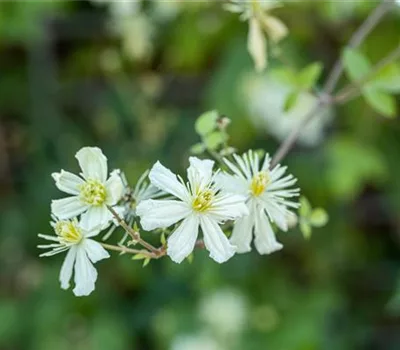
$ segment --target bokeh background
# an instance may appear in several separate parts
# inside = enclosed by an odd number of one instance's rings
[[[256,75],[246,49],[247,23],[240,22],[237,15],[224,11],[219,2],[175,1],[146,1],[126,4],[98,1],[1,1],[0,9],[0,350],[49,349],[229,350],[396,349],[400,349],[400,125],[398,119],[387,119],[374,112],[361,98],[325,113],[284,161],[298,179],[303,192],[314,206],[324,207],[331,217],[328,226],[314,231],[308,242],[297,229],[278,235],[285,247],[281,252],[262,257],[255,253],[238,255],[222,266],[214,263],[204,251],[197,251],[192,263],[174,264],[168,258],[153,262],[145,268],[127,256],[113,258],[98,264],[99,277],[96,290],[90,297],[78,298],[59,288],[58,274],[64,256],[38,259],[38,232],[50,233],[50,200],[61,196],[49,174],[60,169],[79,170],[73,154],[80,148],[89,144],[101,147],[109,159],[110,167],[122,168],[133,185],[143,171],[159,159],[171,169],[182,172],[187,165],[190,146],[199,141],[194,129],[194,121],[204,111],[215,108],[233,120],[229,128],[232,144],[242,152],[250,148],[262,148],[273,154],[288,127],[309,109],[314,100],[312,95],[303,96],[288,116],[281,111],[286,87],[270,79],[269,69],[283,65],[279,59],[271,59],[265,75]],[[281,46],[285,63],[299,68],[318,60],[324,64],[323,80],[351,34],[377,4],[372,1],[303,1],[289,3],[273,12],[286,23],[291,33]],[[398,44],[400,35],[400,7],[391,11],[360,48],[375,63]],[[158,237],[147,237],[156,243]]]

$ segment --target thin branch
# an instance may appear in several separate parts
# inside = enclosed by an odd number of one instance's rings
[[[273,157],[271,164],[271,168],[277,165],[286,155],[294,145],[302,131],[313,118],[325,107],[334,103],[335,101],[331,96],[343,72],[343,64],[340,57],[336,62],[327,79],[322,92],[315,105],[311,110],[293,130],[281,144]],[[392,6],[395,2],[392,0],[383,0],[369,16],[352,36],[349,41],[347,47],[357,48],[380,21]]]
[[[151,252],[158,256],[159,255],[164,251],[164,247],[158,248],[157,248],[145,241],[141,238],[139,233],[132,229],[118,214],[111,206],[107,206],[108,209],[112,214],[117,221],[125,230],[131,237],[134,241],[138,243]]]
[[[361,44],[369,34],[376,26],[392,6],[393,4],[393,0],[383,0],[367,18],[361,25],[357,31],[353,35],[350,39],[347,48],[355,48],[361,45]],[[335,64],[330,75],[326,82],[323,91],[328,94],[331,94],[335,88],[343,72],[343,62],[339,58]]]
[[[140,254],[147,255],[152,258],[156,258],[156,256],[154,256],[154,254],[146,250],[142,250],[129,248],[124,246],[117,246],[104,243],[99,243],[106,249],[116,251],[123,253],[136,254]]]

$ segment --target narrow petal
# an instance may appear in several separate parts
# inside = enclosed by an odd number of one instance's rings
[[[95,283],[97,279],[97,272],[88,257],[85,248],[82,246],[77,247],[77,251],[75,265],[75,274],[74,278],[75,282],[75,287],[73,291],[76,296],[86,296],[90,294],[95,288]]]
[[[75,196],[64,198],[63,199],[53,200],[51,204],[51,208],[52,214],[54,214],[57,218],[62,219],[67,219],[78,216],[86,210],[88,206],[80,201],[79,197]]]
[[[194,192],[197,188],[202,189],[208,186],[212,179],[213,174],[212,170],[214,165],[214,161],[210,160],[202,160],[196,157],[190,157],[189,159],[190,165],[187,171],[188,179]]]
[[[187,217],[168,239],[168,244],[167,253],[174,262],[180,263],[193,251],[198,235],[199,221],[197,216],[193,215]]]
[[[255,246],[257,250],[260,254],[269,254],[279,250],[283,248],[283,245],[277,241],[267,216],[265,215],[264,210],[257,210],[255,213]]]
[[[188,200],[188,193],[186,187],[180,182],[178,180],[175,174],[173,174],[170,170],[165,167],[159,162],[157,162],[150,171],[149,176],[151,183],[159,189],[171,194],[175,196],[184,201]]]
[[[262,16],[261,17],[262,23],[264,27],[264,28],[270,37],[274,42],[278,42],[284,38],[288,33],[288,29],[284,23],[279,19],[275,17],[266,15]]]
[[[286,218],[288,211],[284,205],[280,205],[277,201],[276,199],[272,198],[266,193],[260,197],[262,201],[263,206],[267,212],[269,217],[271,221],[278,225],[279,228],[284,231],[287,231],[288,227],[287,226],[287,222]]]
[[[172,200],[150,200],[152,199],[140,202],[136,209],[136,213],[141,219],[141,224],[144,229],[148,231],[152,230],[156,228],[163,228],[168,227],[178,222],[186,217],[190,214],[191,210],[186,203],[180,201]]]
[[[256,18],[252,17],[249,21],[248,47],[248,51],[252,57],[255,64],[255,69],[259,72],[263,71],[267,64],[267,59],[266,52],[267,48],[266,45],[266,41],[259,22]]]
[[[104,229],[109,224],[112,219],[112,214],[107,208],[105,204],[100,206],[93,206],[89,207],[87,211],[81,216],[80,226],[85,229],[89,231],[100,227]]]
[[[231,238],[230,236],[230,241],[233,245],[237,247],[237,253],[245,253],[251,251],[251,243],[253,234],[254,222],[254,213],[250,208],[250,214],[239,219],[235,222]]]
[[[107,165],[107,159],[100,149],[97,147],[84,147],[77,152],[75,157],[76,157],[82,170],[85,179],[96,179],[103,183],[105,183],[107,179],[107,174],[108,170]]]
[[[101,244],[91,239],[85,239],[83,243],[84,244],[87,255],[93,264],[99,261],[110,257],[109,253],[105,250]]]
[[[243,216],[250,214],[246,205],[246,197],[241,195],[229,194],[219,194],[216,198],[212,205],[212,207],[209,211],[210,215],[219,222],[229,220],[233,220]]]
[[[62,265],[59,277],[62,289],[68,289],[70,285],[70,283],[69,282],[72,276],[73,268],[76,257],[77,250],[76,246],[71,246],[71,247],[68,252]]]
[[[62,191],[69,194],[74,195],[79,195],[80,191],[79,190],[79,186],[83,184],[85,182],[80,177],[72,173],[62,170],[58,173],[53,173],[52,176],[56,183],[57,188]]]
[[[114,170],[105,184],[107,194],[107,198],[106,203],[111,206],[115,205],[121,198],[123,193],[124,187],[120,174],[120,170]]]
[[[235,247],[229,241],[215,220],[211,219],[207,216],[200,216],[200,224],[203,232],[205,247],[210,253],[210,257],[219,263],[223,263],[232,257],[235,253]]]

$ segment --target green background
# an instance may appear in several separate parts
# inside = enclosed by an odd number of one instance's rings
[[[252,126],[245,107],[238,96],[240,77],[254,68],[246,50],[247,24],[239,21],[237,15],[223,11],[219,3],[194,2],[181,6],[173,18],[160,18],[153,2],[146,2],[140,10],[153,25],[151,41],[152,51],[146,58],[133,60],[124,53],[119,36],[110,29],[108,7],[88,2],[2,2],[0,8],[0,349],[170,349],[178,336],[204,332],[221,342],[220,349],[314,350],[318,349],[400,349],[400,294],[396,296],[400,259],[400,125],[398,119],[387,119],[377,114],[360,98],[336,109],[323,142],[315,147],[296,147],[284,161],[299,180],[299,185],[312,204],[328,211],[330,220],[326,227],[314,230],[311,240],[305,241],[298,229],[278,234],[285,249],[269,256],[259,256],[256,252],[236,256],[224,265],[215,264],[204,251],[196,251],[193,263],[174,264],[168,257],[142,268],[140,262],[115,255],[97,265],[99,276],[94,293],[87,298],[75,298],[72,292],[59,289],[58,274],[64,256],[38,259],[38,233],[50,233],[50,200],[62,197],[49,174],[61,168],[75,172],[79,170],[74,155],[82,146],[100,146],[108,157],[110,168],[121,168],[133,185],[143,171],[159,160],[176,172],[184,173],[190,146],[199,141],[194,129],[194,121],[204,110],[215,109],[232,118],[230,143],[241,151],[260,147],[273,154],[280,142]],[[349,37],[375,6],[375,2],[303,2],[286,4],[274,12],[291,30],[281,46],[285,60],[298,69],[311,62],[320,61],[324,64],[323,80]],[[245,304],[245,322],[239,331],[224,340],[214,327],[208,327],[198,314],[203,300],[221,290],[234,291]],[[361,51],[375,63],[400,42],[400,7],[391,11],[362,45]],[[279,62],[272,59],[269,67],[280,66]],[[133,41],[143,33],[132,31]],[[230,313],[222,304],[218,313]],[[157,245],[157,237],[151,236],[149,240]]]

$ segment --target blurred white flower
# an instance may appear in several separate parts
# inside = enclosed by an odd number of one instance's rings
[[[274,1],[270,1],[254,0],[250,1],[246,0],[233,0],[224,6],[226,10],[236,13],[241,13],[240,19],[249,21],[248,45],[248,50],[254,61],[256,70],[260,72],[264,70],[267,64],[267,42],[265,37],[265,33],[274,43],[277,43],[283,39],[287,34],[288,30],[285,24],[279,19],[269,14],[269,11],[280,6]]]
[[[114,30],[121,36],[123,53],[129,58],[133,60],[145,60],[149,58],[153,50],[153,46],[154,26],[148,17],[141,13],[139,13],[133,16],[128,16],[114,19],[112,23]]]
[[[181,223],[168,239],[167,253],[174,262],[181,263],[194,249],[200,226],[203,232],[205,248],[210,252],[210,257],[221,264],[233,256],[235,252],[235,248],[226,237],[219,224],[227,220],[233,220],[249,213],[244,202],[245,197],[241,195],[233,195],[220,190],[214,182],[213,166],[214,162],[210,160],[201,160],[195,157],[189,157],[190,165],[187,172],[189,182],[185,184],[181,177],[178,181],[177,176],[158,162],[153,167],[149,175],[150,180],[153,185],[177,198],[176,200],[144,200],[137,206],[137,213],[140,217],[142,226],[146,230],[168,227],[181,221]]]
[[[61,172],[52,174],[58,189],[66,193],[71,195],[71,197],[55,200],[53,200],[51,206],[52,214],[58,218],[63,220],[72,218],[82,214],[80,223],[88,229],[98,226],[104,226],[108,224],[112,217],[106,206],[115,206],[123,194],[123,186],[119,170],[112,171],[107,180],[108,170],[107,159],[99,148],[95,147],[84,147],[76,153],[76,157],[82,170],[81,177],[67,171],[61,170]]]
[[[277,241],[275,235],[271,226],[271,222],[275,223],[279,228],[285,231],[288,229],[288,216],[289,212],[288,208],[298,208],[299,204],[289,199],[299,195],[299,188],[288,188],[295,184],[297,180],[291,175],[284,176],[287,167],[276,166],[270,171],[270,159],[267,154],[261,166],[258,154],[250,151],[241,157],[233,155],[236,165],[225,158],[224,161],[233,174],[223,173],[219,174],[216,181],[220,184],[221,187],[228,191],[246,196],[247,200],[247,204],[250,214],[240,219],[236,220],[231,238],[231,243],[237,246],[237,253],[243,253],[251,250],[251,243],[254,229],[255,240],[254,241],[257,251],[261,254],[269,254],[282,248],[282,244]]]
[[[223,289],[217,291],[214,293],[207,296],[201,301],[199,309],[199,317],[212,331],[222,336],[227,336],[232,337],[243,331],[246,325],[248,313],[248,306],[243,295],[234,290],[227,289]]]
[[[220,345],[211,335],[204,333],[192,335],[183,335],[176,337],[173,341],[171,346],[171,350],[224,350],[225,348]]]
[[[97,279],[97,271],[92,264],[109,257],[108,252],[97,242],[90,238],[96,236],[100,232],[100,228],[95,228],[88,230],[80,225],[76,219],[71,221],[67,220],[51,222],[56,235],[50,235],[38,234],[39,237],[50,241],[54,243],[43,245],[39,245],[38,248],[43,249],[51,249],[39,256],[44,257],[51,256],[66,251],[68,251],[61,269],[59,279],[61,284],[61,288],[68,289],[70,285],[69,283],[74,270],[74,275],[75,287],[73,291],[76,296],[88,296],[95,288],[95,283]]]
[[[258,130],[265,130],[280,140],[285,139],[289,133],[301,123],[306,115],[312,110],[317,102],[317,98],[310,93],[306,92],[300,93],[295,105],[287,112],[284,111],[284,107],[287,96],[292,91],[293,87],[289,84],[282,81],[270,74],[263,76],[252,74],[245,77],[238,93],[243,101],[253,122]],[[323,140],[324,134],[324,129],[332,118],[332,110],[327,108],[309,122],[306,127],[302,127],[298,142],[307,146],[314,146],[318,144]]]

